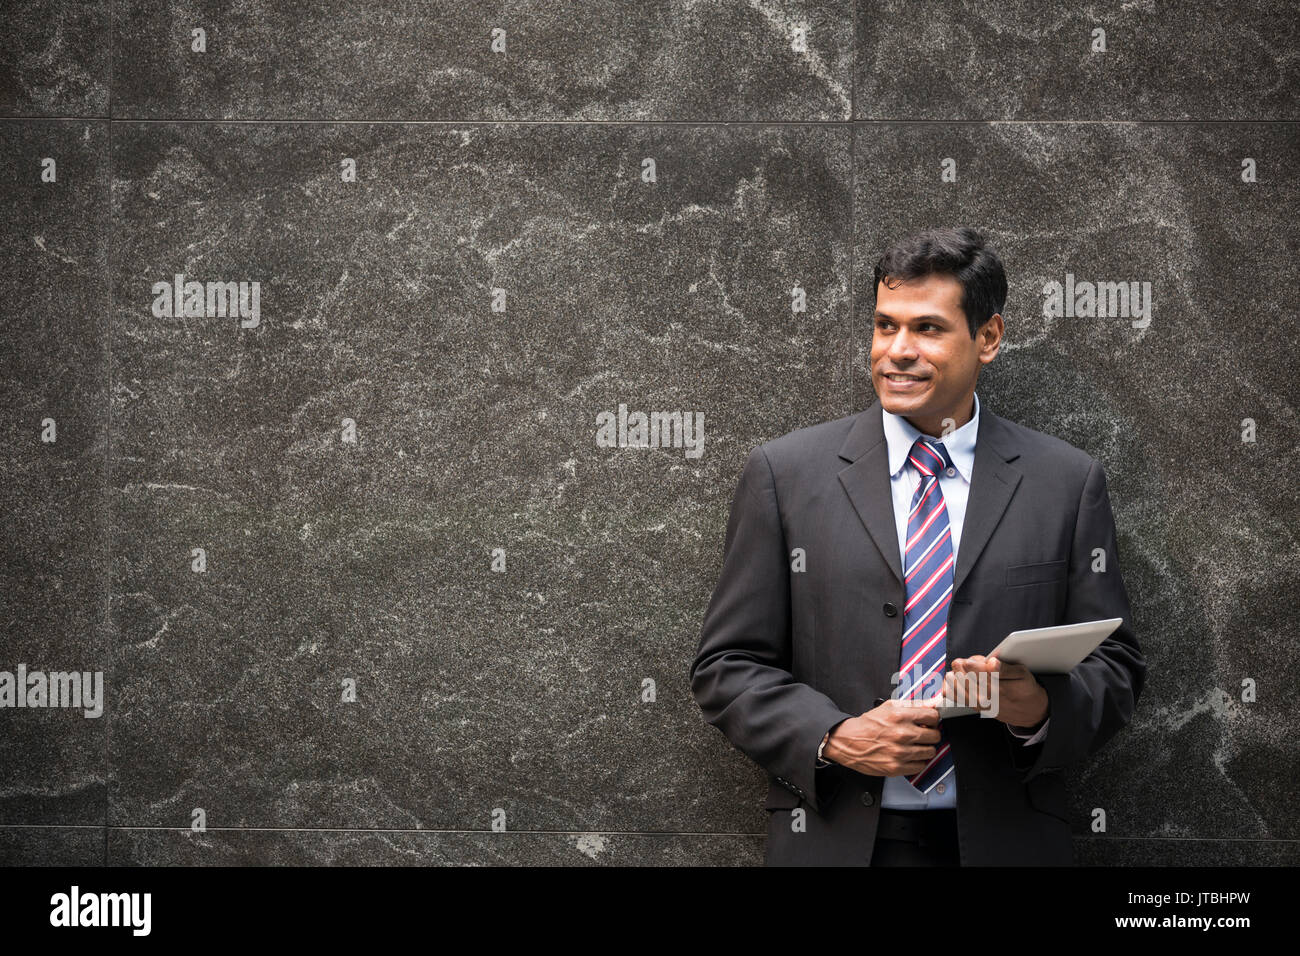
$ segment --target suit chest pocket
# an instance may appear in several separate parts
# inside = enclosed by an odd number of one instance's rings
[[[1061,559],[1046,562],[1009,566],[1006,571],[1006,587],[1023,587],[1032,585],[1060,583],[1065,580],[1067,573],[1067,559]]]

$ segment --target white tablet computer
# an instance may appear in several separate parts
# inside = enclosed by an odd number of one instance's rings
[[[1064,674],[1081,662],[1124,622],[1122,617],[1102,620],[1016,631],[1009,634],[987,657],[996,657],[1009,663],[1025,664],[1035,674]],[[942,719],[980,713],[975,707],[938,707]]]

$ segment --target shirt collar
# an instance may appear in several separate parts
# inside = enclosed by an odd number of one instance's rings
[[[884,410],[882,405],[882,423],[888,447],[890,470],[891,476],[897,475],[905,465],[912,446],[922,433],[903,417]],[[980,411],[979,397],[974,395],[974,411],[971,420],[944,438],[942,442],[956,468],[968,484],[972,477],[976,440]]]

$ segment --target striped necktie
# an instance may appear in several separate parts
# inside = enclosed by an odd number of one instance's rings
[[[923,699],[938,694],[947,660],[946,651],[947,624],[954,574],[954,560],[947,509],[940,487],[939,474],[952,467],[951,457],[940,441],[923,436],[914,442],[908,459],[922,476],[911,503],[904,554],[906,601],[900,659],[900,684],[895,696],[904,699]],[[941,722],[936,754],[924,769],[907,780],[924,794],[952,775],[954,764],[949,744]]]

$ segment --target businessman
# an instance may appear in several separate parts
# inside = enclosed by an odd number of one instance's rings
[[[753,449],[744,466],[727,524],[722,567],[690,670],[692,691],[706,719],[769,774],[767,865],[1071,865],[1073,840],[1062,771],[1093,754],[1130,720],[1146,674],[1120,569],[1105,471],[1088,453],[998,416],[976,394],[979,373],[1000,351],[1007,286],[1003,265],[976,230],[961,228],[930,231],[890,246],[876,264],[870,372],[877,399],[865,412],[792,432]],[[1069,674],[1036,674],[989,654],[1010,631],[1116,617],[1124,623]],[[944,701],[979,706],[979,715],[944,718]]]

